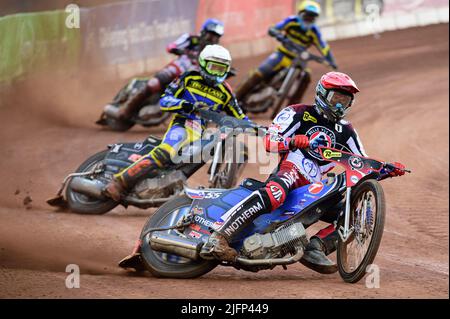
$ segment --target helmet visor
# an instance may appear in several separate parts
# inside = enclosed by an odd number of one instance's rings
[[[208,61],[206,64],[205,69],[209,74],[221,77],[225,75],[228,72],[229,66],[226,64],[221,63],[213,61]]]
[[[352,96],[347,94],[342,93],[334,90],[333,90],[331,91],[330,91],[327,97],[327,100],[332,109],[335,108],[340,108],[344,109],[348,108],[351,104],[352,100]]]
[[[303,21],[308,24],[312,24],[315,23],[317,16],[317,14],[313,12],[308,11],[304,11],[300,13],[300,16]]]
[[[224,26],[219,24],[211,24],[213,25],[209,25],[205,28],[207,32],[212,32],[220,36],[222,36],[224,33]]]

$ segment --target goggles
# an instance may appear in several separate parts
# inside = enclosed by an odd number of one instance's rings
[[[306,11],[304,11],[300,13],[299,16],[303,21],[306,24],[312,24],[316,21],[317,15],[317,14]]]
[[[222,36],[224,33],[224,26],[219,24],[213,24],[215,25],[210,25],[205,28],[207,32],[212,32],[220,36]]]
[[[330,90],[326,98],[327,101],[330,108],[333,113],[341,114],[343,115],[348,107],[350,107],[353,99],[354,98],[350,95],[339,92],[340,91]]]
[[[229,65],[213,61],[207,61],[206,64],[206,66],[204,67],[207,72],[212,75],[221,77],[225,75],[229,70]]]

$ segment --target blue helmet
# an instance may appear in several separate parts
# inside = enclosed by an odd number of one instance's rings
[[[222,36],[224,33],[224,24],[220,21],[219,20],[210,18],[211,19],[207,19],[203,24],[201,28],[201,33],[202,35],[206,33],[206,32],[210,32],[214,33],[219,36]]]

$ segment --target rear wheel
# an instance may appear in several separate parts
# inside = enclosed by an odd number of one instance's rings
[[[66,197],[69,207],[73,212],[81,214],[103,214],[111,210],[119,204],[111,199],[98,199],[76,192],[71,189],[71,183],[69,183],[66,189]],[[106,155],[110,151],[105,150],[95,154],[82,163],[76,171],[77,173],[86,172],[101,168]],[[101,173],[84,177],[84,178],[97,179]]]
[[[211,260],[203,260],[195,261],[179,256],[152,250],[149,242],[150,234],[143,236],[150,228],[161,227],[166,227],[175,225],[183,216],[189,212],[192,201],[193,200],[185,196],[182,196],[164,204],[148,219],[141,233],[141,253],[142,259],[147,269],[156,277],[179,278],[195,278],[207,273],[213,269],[218,265],[217,261]],[[168,233],[172,235],[177,235],[176,230],[169,230]]]
[[[384,228],[385,216],[385,201],[383,189],[377,181],[371,179],[363,182],[355,188],[352,192],[350,220],[350,228],[353,228],[353,232],[345,243],[339,237],[337,251],[337,260],[339,272],[344,281],[350,283],[355,283],[365,276],[367,268],[374,260],[381,242]],[[343,220],[339,222],[339,226],[343,226],[344,222]]]

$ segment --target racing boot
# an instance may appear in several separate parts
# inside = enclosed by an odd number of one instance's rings
[[[126,193],[134,187],[138,182],[144,178],[151,178],[157,175],[158,167],[154,161],[151,153],[148,155],[143,157],[119,173],[115,175],[111,181],[107,184],[103,190],[104,195],[109,197],[116,201],[120,201],[124,197]]]
[[[250,75],[246,80],[246,81],[239,86],[236,90],[235,95],[237,100],[240,101],[244,98],[245,98],[248,93],[258,84],[263,80],[263,76],[259,71],[255,70]]]
[[[305,251],[300,261],[302,264],[311,269],[322,274],[330,274],[335,273],[338,269],[336,264],[331,260],[327,256],[336,250],[337,246],[337,238],[338,234],[333,225],[330,226],[321,231],[316,235],[311,238],[309,244],[305,247]],[[327,234],[324,236],[325,232]]]
[[[238,254],[236,250],[228,245],[230,242],[256,218],[262,214],[270,212],[266,201],[260,191],[255,191],[244,200],[237,204],[221,217],[224,221],[223,224],[213,232],[208,241],[203,246],[200,252],[200,254],[203,258],[208,259],[210,255],[222,261],[234,262]]]
[[[137,112],[148,97],[157,92],[161,89],[158,79],[152,78],[144,85],[131,94],[128,100],[120,107],[119,114],[119,118],[123,119],[127,119],[131,118],[133,114]]]
[[[106,185],[103,191],[103,194],[111,198],[115,201],[120,201],[123,196],[125,195],[126,191],[125,187],[124,187],[119,179],[115,177],[113,177],[111,181]]]

